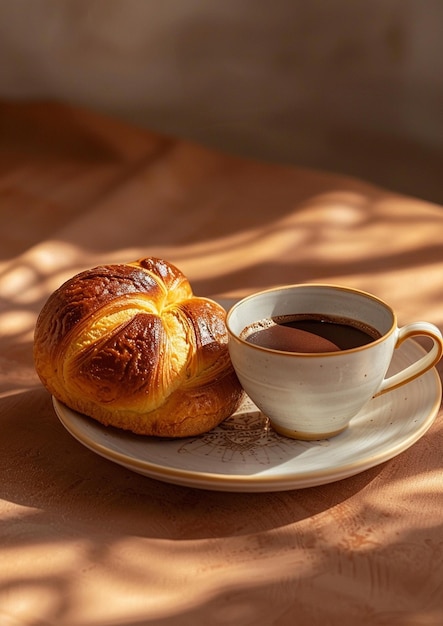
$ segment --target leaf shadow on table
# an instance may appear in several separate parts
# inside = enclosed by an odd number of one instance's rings
[[[442,322],[441,312],[437,310],[436,294],[443,286],[440,269],[442,246],[437,233],[441,232],[443,214],[434,207],[415,204],[388,194],[375,196],[351,191],[345,188],[300,197],[285,198],[268,211],[265,200],[248,199],[249,213],[239,206],[238,211],[229,210],[230,200],[211,210],[209,196],[201,199],[198,208],[180,207],[164,214],[171,225],[167,227],[150,217],[154,209],[125,210],[122,221],[123,198],[110,209],[106,203],[98,210],[91,210],[84,220],[80,219],[45,245],[44,254],[40,246],[32,249],[0,278],[8,289],[11,281],[31,283],[37,299],[14,306],[21,311],[38,310],[48,296],[48,285],[58,286],[65,280],[82,269],[103,263],[128,262],[143,256],[160,256],[174,263],[188,276],[195,294],[216,297],[226,294],[243,295],[277,285],[304,282],[336,282],[369,291],[386,298],[404,316],[431,310],[434,323]],[[415,277],[414,298],[410,298],[410,283]],[[46,257],[51,257],[52,271],[48,274]],[[97,237],[97,224],[108,224],[101,229],[101,236]],[[421,280],[425,271],[429,280]],[[269,188],[264,196],[270,196]]]

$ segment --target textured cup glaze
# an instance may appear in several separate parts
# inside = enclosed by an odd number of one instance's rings
[[[443,350],[442,334],[436,326],[428,322],[415,322],[398,328],[396,315],[391,307],[375,296],[355,289],[332,285],[300,284],[262,291],[242,299],[231,308],[227,316],[230,357],[241,384],[254,403],[269,417],[271,424],[278,433],[297,439],[322,439],[334,436],[346,428],[351,420],[373,396],[389,391],[418,377],[435,365],[441,357]],[[242,331],[249,325],[266,318],[297,313],[321,314],[353,319],[379,330],[381,337],[368,344],[348,350],[324,353],[307,353],[285,352],[257,346],[241,338]],[[432,346],[424,356],[393,376],[385,378],[395,349],[406,339],[418,335],[424,335],[432,339]]]

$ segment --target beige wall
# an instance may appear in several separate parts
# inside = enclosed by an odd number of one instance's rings
[[[393,188],[443,202],[443,186],[440,180],[443,162],[443,1],[435,0],[161,0],[0,0],[0,97],[15,98],[56,97],[115,113],[154,129],[185,136],[235,152],[329,169],[361,176]]]

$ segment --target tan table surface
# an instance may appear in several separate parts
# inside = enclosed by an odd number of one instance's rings
[[[154,254],[176,263],[188,276],[197,294],[218,297],[238,297],[262,288],[290,282],[334,282],[366,289],[390,301],[402,323],[423,318],[443,327],[443,207],[384,191],[364,182],[321,172],[242,160],[182,141],[162,137],[86,111],[50,104],[4,104],[0,104],[0,338],[0,625],[31,626],[254,625],[443,625],[443,421],[441,412],[430,429],[416,444],[392,460],[340,482],[299,490],[253,494],[206,491],[164,483],[139,475],[94,454],[71,437],[55,416],[49,396],[37,379],[32,363],[32,337],[36,316],[49,293],[73,273],[100,263],[122,262]]]

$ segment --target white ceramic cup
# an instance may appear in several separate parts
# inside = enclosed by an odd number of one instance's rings
[[[334,285],[300,284],[271,289],[253,294],[239,301],[229,310],[226,321],[228,332],[230,357],[242,386],[251,399],[268,418],[275,431],[286,436],[304,440],[329,438],[343,431],[352,419],[372,397],[396,388],[413,380],[434,366],[442,356],[443,348],[442,334],[436,326],[428,322],[418,321],[398,328],[396,315],[390,306],[375,296],[355,289]],[[320,353],[289,352],[265,348],[247,341],[241,336],[245,328],[259,320],[298,313],[327,315],[355,320],[378,331],[381,337],[365,345],[346,350]],[[395,375],[385,378],[395,350],[406,338],[420,335],[432,338],[431,346],[427,353]]]

